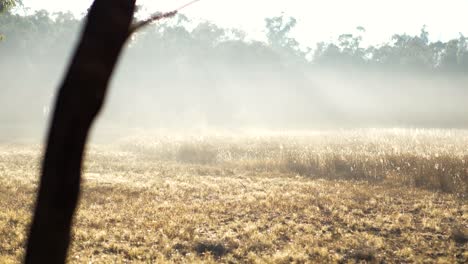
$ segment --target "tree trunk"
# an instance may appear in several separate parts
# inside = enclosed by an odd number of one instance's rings
[[[120,53],[129,35],[135,6],[135,0],[95,0],[88,14],[85,28],[80,41],[58,94],[56,101],[53,119],[49,131],[46,150],[42,165],[41,178],[35,209],[34,216],[30,229],[25,259],[25,263],[65,263],[70,240],[70,234],[74,212],[77,206],[80,190],[81,175],[84,147],[92,124],[102,107],[106,94],[107,87]]]

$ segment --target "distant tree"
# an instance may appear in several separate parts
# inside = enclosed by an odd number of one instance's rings
[[[222,38],[225,34],[225,33],[224,29],[220,28],[216,25],[212,23],[208,22],[204,22],[199,24],[192,30],[191,34],[193,39],[197,40],[198,43],[202,44],[203,47],[210,46],[214,46],[219,43],[218,42],[222,40]]]
[[[306,53],[301,51],[299,42],[294,38],[290,36],[291,30],[297,25],[297,20],[293,17],[286,17],[283,15],[275,17],[265,19],[266,29],[266,35],[269,46],[277,52],[279,52],[285,56],[296,60],[300,57],[304,57]]]
[[[279,16],[265,19],[267,32],[266,34],[269,44],[275,47],[282,47],[297,48],[299,44],[294,38],[290,38],[289,35],[290,31],[295,27],[297,23],[296,19],[292,17],[286,18],[282,15],[283,16]]]
[[[454,39],[445,44],[445,46],[443,49],[440,60],[440,68],[444,70],[448,70],[451,71],[456,69],[458,65],[459,57],[458,59],[459,51],[459,41],[458,39]]]
[[[392,37],[393,43],[393,53],[390,60],[391,64],[404,66],[405,68],[418,69],[423,70],[432,68],[434,64],[432,60],[433,59],[432,52],[429,46],[428,37],[428,33],[425,29],[425,27],[422,27],[420,36],[410,36],[406,34],[401,35],[397,34]]]
[[[338,38],[338,44],[331,43],[327,43],[323,42],[318,43],[314,55],[314,62],[317,64],[331,66],[339,66],[337,65],[346,66],[362,66],[366,60],[366,55],[369,50],[364,49],[361,45],[362,39],[362,35],[365,31],[364,27],[360,26],[356,28],[358,34],[341,34]]]
[[[331,43],[319,42],[316,47],[313,57],[313,61],[316,65],[331,66],[336,66],[340,64],[340,61],[342,56],[340,48],[335,44]]]
[[[467,39],[461,33],[458,39],[453,39],[444,44],[440,49],[439,54],[440,60],[439,64],[439,68],[445,71],[456,72],[466,72],[468,69],[468,50]]]
[[[461,71],[467,72],[468,70],[468,38],[464,36],[464,35],[460,33],[459,40],[459,44],[458,55],[457,53],[459,67]]]
[[[361,43],[363,38],[361,34],[366,30],[362,27],[357,27],[358,33],[357,35],[351,34],[343,34],[339,36],[338,40],[341,51],[342,56],[344,57],[342,63],[347,63],[357,65],[364,63],[365,53],[365,49],[361,47]]]

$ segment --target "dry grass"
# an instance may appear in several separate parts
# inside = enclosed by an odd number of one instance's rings
[[[467,181],[468,131],[365,130],[321,133],[300,133],[197,137],[166,137],[156,136],[124,139],[114,146],[94,146],[88,151],[81,204],[77,214],[70,259],[71,263],[158,263],[165,262],[188,263],[206,262],[243,263],[379,263],[383,262],[468,263],[467,230],[468,226]],[[3,146],[0,151],[0,263],[15,263],[21,259],[34,193],[36,189],[40,154],[38,146]]]
[[[377,181],[385,181],[452,193],[466,198],[468,191],[468,132],[461,130],[412,130],[394,129],[392,130],[357,130],[337,132],[269,133],[262,133],[258,135],[239,136],[183,137],[149,137],[130,138],[121,142],[121,150],[133,153],[142,159],[173,161],[184,163],[209,164],[224,167],[243,168],[251,171],[274,172],[299,175],[314,178]]]

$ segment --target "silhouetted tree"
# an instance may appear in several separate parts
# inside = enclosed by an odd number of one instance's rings
[[[87,16],[87,22],[81,39],[58,94],[54,114],[48,135],[47,146],[43,162],[38,196],[30,231],[25,259],[25,263],[65,263],[69,244],[72,221],[79,197],[82,164],[85,145],[91,125],[102,107],[106,94],[107,87],[118,58],[123,46],[131,32],[131,26],[135,5],[135,0],[95,0]]]

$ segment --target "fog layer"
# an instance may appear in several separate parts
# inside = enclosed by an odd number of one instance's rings
[[[366,32],[361,26],[356,32],[339,36],[335,43],[320,43],[312,49],[306,50],[287,34],[297,23],[293,18],[278,17],[266,19],[266,42],[247,41],[243,32],[233,29],[223,29],[209,23],[194,24],[182,15],[172,20],[149,27],[137,35],[129,42],[114,76],[106,106],[99,120],[99,130],[104,131],[128,131],[132,129],[238,129],[242,128],[287,129],[357,128],[368,127],[407,127],[466,128],[468,124],[468,75],[468,50],[465,36],[446,43],[429,41],[429,33],[423,28],[420,36],[395,35],[391,42],[375,47],[361,47],[360,43]],[[0,44],[0,139],[43,136],[55,94],[77,39],[81,22],[69,14],[49,14],[43,11],[26,17],[7,13],[0,15],[0,33],[6,37]]]

